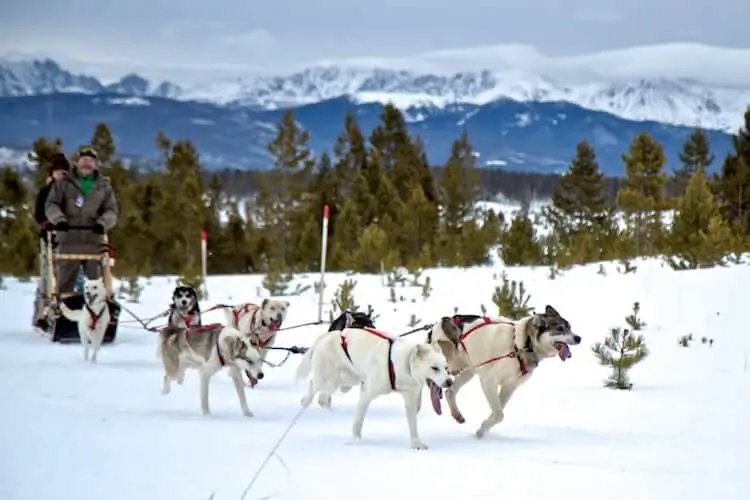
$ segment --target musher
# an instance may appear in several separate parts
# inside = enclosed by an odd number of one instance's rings
[[[46,201],[45,213],[56,234],[59,253],[98,254],[102,252],[103,235],[117,224],[118,208],[116,198],[109,178],[102,175],[98,169],[96,152],[91,146],[84,146],[78,150],[75,165],[68,176],[54,183]],[[75,294],[76,279],[80,266],[88,279],[95,279],[102,276],[102,262],[98,259],[81,261],[69,260],[57,260],[56,265],[59,298],[62,300]]]

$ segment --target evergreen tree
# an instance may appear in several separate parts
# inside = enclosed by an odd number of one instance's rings
[[[115,159],[116,150],[114,140],[110,130],[106,123],[101,122],[96,125],[89,145],[96,150],[98,161],[102,164],[107,165]]]
[[[29,152],[28,157],[29,162],[32,166],[32,175],[34,187],[38,189],[45,185],[49,176],[51,161],[52,157],[56,154],[62,152],[62,141],[58,138],[51,140],[43,137],[39,137],[33,142],[31,152]]]
[[[502,234],[501,239],[500,256],[506,266],[527,265],[533,265],[541,263],[543,255],[541,246],[536,236],[533,223],[529,217],[526,209],[521,209],[513,218],[509,229]]]
[[[484,242],[484,238],[477,239],[478,227],[472,216],[476,217],[480,215],[475,207],[478,197],[477,185],[479,173],[475,163],[474,153],[465,130],[451,146],[451,153],[438,182],[438,193],[440,201],[442,221],[441,225],[439,249],[440,260],[448,266],[465,265],[466,260],[461,251],[467,243],[476,246],[478,242]],[[482,252],[486,258],[487,247],[484,247]],[[472,226],[464,229],[465,223]],[[473,238],[467,241],[464,237]]]
[[[31,195],[24,183],[18,171],[8,164],[0,168],[0,231],[4,236],[0,243],[0,274],[9,274],[17,276],[28,276],[38,273],[38,244],[36,227],[31,211],[27,209],[31,201]]]
[[[712,192],[703,170],[697,168],[690,179],[684,195],[678,199],[677,206],[668,236],[670,255],[666,258],[674,269],[691,269],[715,266],[722,263],[725,256],[733,250],[735,243],[735,238],[729,225],[721,216],[720,207]]]
[[[584,141],[577,144],[576,154],[567,170],[557,181],[553,188],[552,206],[545,210],[545,217],[550,222],[558,241],[558,254],[556,258],[559,264],[564,266],[607,258],[614,252],[615,226],[612,213],[607,206],[608,202],[603,175],[600,171],[594,150],[588,142]]]
[[[745,235],[750,234],[750,108],[744,113],[744,124],[732,138],[733,150],[724,160],[720,173],[715,182],[715,189],[723,208],[723,214],[727,221],[734,226],[739,228]]]
[[[665,207],[663,189],[666,178],[662,170],[665,163],[665,158],[662,146],[646,133],[641,133],[632,140],[627,154],[622,156],[625,167],[626,176],[621,182],[617,197],[617,205],[625,217],[629,234],[633,241],[636,255],[654,255],[662,248],[663,230],[661,220],[661,210]]]
[[[310,217],[319,218],[319,213],[311,214],[305,205],[300,203],[305,196],[305,188],[308,184],[313,173],[315,162],[307,145],[309,134],[295,120],[291,110],[286,110],[276,129],[276,135],[268,146],[268,150],[273,159],[273,168],[263,178],[256,201],[259,209],[260,230],[268,240],[275,243],[269,248],[275,252],[267,258],[277,260],[277,265],[283,268],[291,268],[297,263],[295,259],[297,255],[295,238],[301,228],[307,227]]]
[[[626,323],[631,328],[613,328],[603,343],[597,343],[592,347],[592,351],[603,366],[608,366],[613,370],[610,376],[605,382],[605,387],[624,390],[630,390],[633,384],[629,381],[628,371],[635,365],[647,357],[649,353],[644,337],[638,334],[646,325],[640,319],[638,315],[640,308],[637,302],[633,306],[633,313],[626,318]]]
[[[707,169],[714,161],[714,156],[711,152],[708,137],[704,130],[697,128],[693,130],[684,143],[682,151],[679,156],[682,166],[673,172],[673,180],[679,197],[684,193],[690,179],[696,171],[700,170],[705,173]]]

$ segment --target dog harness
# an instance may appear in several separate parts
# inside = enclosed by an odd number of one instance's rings
[[[89,328],[90,330],[94,330],[98,322],[103,315],[105,310],[108,306],[105,304],[101,311],[97,313],[87,304],[85,304],[85,308],[89,315],[89,321],[90,319]]]
[[[392,391],[396,391],[396,380],[395,369],[392,357],[392,351],[395,341],[396,340],[376,330],[366,327],[361,329],[375,336],[388,341],[389,342],[388,351],[388,371],[390,387]],[[342,333],[341,338],[341,346],[348,360],[352,363],[353,362],[348,349],[348,345],[346,337]]]
[[[501,320],[494,320],[486,316],[481,318],[482,322],[461,333],[458,339],[458,341],[464,351],[468,352],[466,347],[464,341],[469,335],[483,328],[488,325],[495,324],[503,324],[516,327],[514,323]],[[501,356],[497,356],[484,361],[472,368],[478,368],[505,359],[517,358],[519,364],[519,368],[522,376],[528,375],[528,366],[521,356],[517,349],[509,353]],[[461,328],[466,323],[461,316],[457,315],[452,317],[452,322],[457,326]],[[527,338],[526,347],[528,351],[532,352],[530,338]]]
[[[226,364],[224,358],[221,353],[220,344],[219,340],[221,336],[217,336],[216,345],[217,352],[217,356],[221,366],[225,366]]]

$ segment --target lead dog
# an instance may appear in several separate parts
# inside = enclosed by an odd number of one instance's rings
[[[362,384],[351,433],[355,439],[360,439],[365,416],[371,402],[378,397],[393,392],[399,393],[404,398],[411,447],[415,449],[427,449],[418,434],[417,417],[423,387],[428,379],[440,387],[449,387],[454,379],[447,373],[447,363],[439,348],[426,344],[416,344],[392,338],[370,328],[348,328],[341,331],[327,332],[318,337],[302,359],[296,373],[297,380],[308,378],[312,374],[307,393],[301,400],[302,407],[309,406],[316,393],[326,394],[329,402],[331,396],[337,389]]]
[[[548,304],[544,311],[516,321],[505,318],[485,318],[477,316],[455,316],[451,319],[460,327],[460,335],[456,336],[454,331],[445,331],[439,326],[433,329],[428,340],[434,345],[438,345],[446,356],[452,373],[456,374],[455,382],[452,387],[446,390],[446,398],[453,418],[460,423],[466,422],[456,403],[456,394],[475,374],[479,376],[482,390],[491,409],[491,415],[483,421],[475,435],[480,439],[493,427],[504,419],[504,409],[518,387],[529,378],[542,359],[558,356],[563,362],[571,356],[569,345],[579,345],[582,338],[572,332],[569,322]],[[432,388],[433,402],[436,397]]]
[[[263,379],[261,356],[257,349],[252,346],[247,338],[234,328],[218,325],[191,329],[168,326],[159,332],[159,350],[164,370],[162,394],[167,395],[170,391],[170,385],[173,380],[179,384],[183,383],[186,369],[198,369],[200,376],[200,390],[201,408],[204,415],[209,415],[209,384],[211,377],[224,368],[228,368],[230,377],[234,384],[243,414],[248,417],[254,416],[248,407],[242,377],[243,370],[250,378]]]
[[[91,348],[91,362],[95,363],[97,359],[97,354],[102,344],[108,326],[110,322],[110,313],[107,301],[107,291],[102,278],[91,280],[84,278],[84,304],[82,309],[74,310],[70,309],[64,302],[60,301],[60,311],[69,321],[77,323],[80,339],[84,352],[84,360],[89,361],[89,352]]]

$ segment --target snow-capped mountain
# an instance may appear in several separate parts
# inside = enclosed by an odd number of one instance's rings
[[[112,93],[120,93],[138,96],[147,96],[170,97],[179,93],[179,88],[168,82],[164,82],[154,85],[146,79],[136,74],[129,74],[114,83],[105,85],[98,79],[92,76],[74,74],[64,69],[55,61],[51,59],[25,61],[6,61],[0,60],[0,97],[11,97],[58,93],[82,93],[87,94]]]
[[[116,93],[134,96],[155,96],[181,100],[214,103],[222,106],[241,107],[269,110],[315,103],[346,96],[357,102],[368,103],[392,102],[404,110],[415,107],[445,108],[449,104],[485,105],[500,99],[511,99],[522,102],[569,102],[591,110],[607,112],[631,120],[650,120],[676,125],[695,126],[733,132],[742,122],[742,115],[750,101],[750,80],[744,86],[735,82],[707,83],[689,78],[663,78],[656,75],[658,60],[648,59],[648,72],[640,67],[630,73],[649,77],[628,77],[626,70],[615,71],[610,68],[607,78],[593,72],[582,79],[583,69],[575,80],[561,77],[562,70],[545,68],[529,54],[525,65],[512,61],[522,69],[510,67],[507,61],[496,65],[502,69],[469,69],[457,72],[431,71],[414,63],[411,70],[392,68],[405,65],[383,61],[326,63],[281,76],[241,77],[197,85],[163,82],[155,84],[137,74],[130,74],[113,83],[105,84],[93,76],[72,74],[52,60],[0,62],[0,97],[32,95],[60,92],[75,93]],[[572,57],[566,63],[569,69],[589,64],[614,68],[613,57],[591,56],[588,62]],[[676,58],[675,53],[662,48],[660,57]],[[721,58],[712,52],[704,57],[722,62]],[[441,56],[456,58],[456,54],[448,53]],[[635,65],[631,60],[626,67]]]

